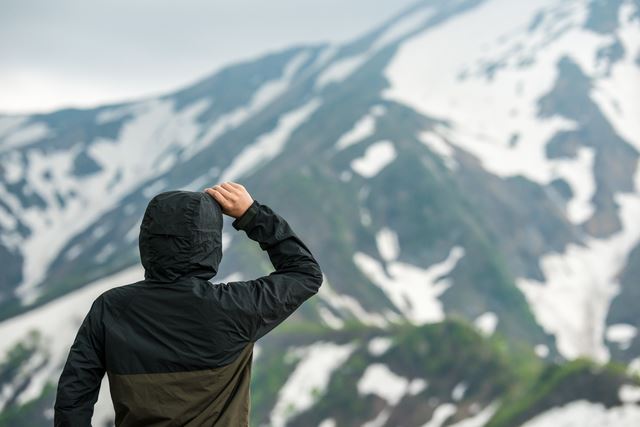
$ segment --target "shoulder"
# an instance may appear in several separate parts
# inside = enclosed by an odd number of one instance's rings
[[[106,290],[101,293],[98,297],[99,298],[107,299],[129,294],[135,293],[137,288],[139,288],[142,281],[138,282],[127,284],[113,287]]]
[[[137,294],[140,287],[141,281],[129,284],[118,286],[105,290],[95,298],[94,303],[107,305],[112,307],[121,305],[129,301],[136,294]]]

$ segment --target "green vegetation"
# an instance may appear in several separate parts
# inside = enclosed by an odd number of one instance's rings
[[[275,405],[279,391],[285,383],[288,377],[295,365],[296,360],[285,360],[283,352],[273,349],[277,351],[264,351],[258,356],[253,368],[251,388],[251,425],[259,425],[268,420],[271,408]]]
[[[394,323],[387,329],[372,328],[353,322],[348,322],[342,330],[335,331],[320,325],[303,322],[291,322],[277,332],[261,354],[262,361],[257,363],[252,387],[258,394],[259,406],[254,406],[253,420],[266,420],[277,399],[276,393],[296,365],[285,365],[282,349],[294,346],[309,345],[322,340],[344,343],[355,342],[358,346],[349,359],[333,373],[325,393],[315,393],[316,404],[308,410],[293,417],[290,421],[291,426],[317,425],[330,414],[339,425],[356,425],[374,417],[379,409],[380,397],[373,395],[362,396],[358,393],[357,385],[367,367],[374,363],[383,363],[396,374],[410,379],[422,378],[428,381],[429,385],[427,394],[429,398],[436,396],[447,402],[455,385],[461,381],[467,382],[468,387],[464,398],[486,405],[515,391],[523,384],[531,382],[541,371],[541,364],[527,345],[515,346],[499,335],[489,338],[483,337],[463,319],[451,319],[440,323],[417,326],[406,322]],[[372,355],[367,348],[368,340],[377,336],[392,338],[392,347],[381,356]],[[409,410],[407,417],[416,411]]]
[[[393,421],[411,424],[425,416],[424,408],[434,402],[450,402],[452,389],[461,382],[466,383],[466,391],[458,407],[462,409],[473,403],[485,407],[496,401],[501,403],[500,408],[486,427],[505,427],[520,424],[551,407],[581,399],[612,405],[620,404],[617,393],[621,384],[640,381],[625,374],[625,366],[615,363],[601,366],[589,360],[581,359],[566,363],[545,365],[534,353],[526,342],[515,341],[498,332],[490,337],[484,337],[464,319],[455,317],[444,322],[417,326],[406,322],[392,324],[386,329],[371,328],[355,322],[348,322],[343,329],[336,331],[320,325],[302,321],[291,322],[273,334],[273,339],[262,348],[261,360],[257,363],[252,387],[256,394],[252,418],[256,423],[266,421],[277,399],[277,394],[295,367],[295,361],[284,361],[285,349],[297,346],[306,346],[322,340],[344,343],[353,341],[358,345],[350,358],[332,374],[326,392],[314,392],[315,404],[307,410],[292,417],[287,425],[294,426],[317,425],[330,415],[338,425],[358,425],[375,417],[383,403],[378,395],[359,395],[357,385],[367,368],[374,363],[382,363],[397,375],[409,379],[422,378],[428,382],[428,388],[410,399],[406,399],[393,413]],[[392,338],[392,345],[384,354],[377,356],[369,353],[367,345],[369,339],[379,336]]]
[[[555,364],[546,366],[542,372],[534,379],[522,382],[512,393],[508,394],[501,407],[486,427],[506,427],[514,425],[519,425],[533,416],[554,406],[559,406],[580,399],[604,403],[610,405],[620,404],[617,391],[622,383],[633,381],[627,376],[624,366],[617,363],[610,363],[603,366],[587,359],[582,358],[559,365]]]
[[[55,385],[49,382],[43,390],[39,397],[30,401],[23,405],[16,405],[12,403],[13,398],[10,398],[7,405],[0,413],[0,427],[8,426],[29,425],[41,425],[49,423],[43,416],[45,409],[53,407],[53,401],[55,394]],[[41,334],[35,330],[31,330],[27,336],[26,340],[19,342],[10,349],[0,363],[0,384],[15,384],[18,390],[22,389],[30,380],[30,378],[20,379],[19,377],[24,366],[39,349],[41,350]]]
[[[32,400],[21,406],[11,406],[0,411],[0,427],[28,426],[45,425],[51,425],[52,421],[45,415],[45,411],[52,411],[55,398],[56,386],[53,382],[48,382],[43,389],[42,393],[37,398]]]
[[[0,384],[4,384],[12,382],[18,374],[21,366],[37,351],[41,336],[40,332],[35,330],[31,330],[24,341],[20,341],[9,350],[7,352],[0,361]]]
[[[371,232],[364,229],[361,223],[356,200],[359,186],[348,183],[336,185],[335,178],[320,166],[307,166],[281,172],[269,182],[269,200],[286,201],[278,208],[305,242],[315,242],[310,249],[316,257],[335,290],[355,297],[362,305],[371,309],[380,309],[388,306],[387,299],[382,290],[375,286],[371,286],[370,282],[350,260],[363,239],[372,239]],[[291,198],[289,194],[296,194],[296,198]],[[271,206],[276,206],[276,202],[269,202]]]

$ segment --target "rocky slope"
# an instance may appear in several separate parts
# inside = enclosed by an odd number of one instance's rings
[[[480,426],[559,425],[581,413],[585,419],[639,423],[638,359],[640,218],[640,4],[637,0],[573,1],[423,1],[352,42],[341,45],[300,46],[230,66],[178,92],[130,103],[85,110],[65,110],[41,116],[0,116],[0,423],[47,425],[56,381],[68,348],[92,298],[109,287],[139,280],[137,233],[144,206],[154,193],[175,188],[198,190],[218,181],[240,180],[257,199],[283,214],[315,253],[326,275],[320,294],[260,345],[254,384],[254,418],[256,425]],[[257,247],[232,230],[227,217],[224,235],[224,257],[215,283],[268,274],[271,266]],[[103,390],[95,417],[96,423],[111,422],[107,390]]]

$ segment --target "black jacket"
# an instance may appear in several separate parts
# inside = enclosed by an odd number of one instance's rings
[[[103,374],[107,373],[118,426],[248,426],[250,398],[249,391],[253,343],[282,322],[319,289],[323,278],[318,262],[285,220],[266,205],[255,200],[246,212],[231,223],[236,230],[242,230],[267,253],[275,269],[271,274],[252,280],[213,284],[207,281],[216,275],[221,258],[222,213],[219,204],[205,192],[171,191],[159,194],[149,202],[140,228],[139,247],[146,278],[142,281],[110,289],[95,299],[76,336],[58,383],[55,405],[55,426],[89,427]]]

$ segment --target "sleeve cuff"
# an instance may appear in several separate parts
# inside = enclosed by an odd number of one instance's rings
[[[253,220],[256,215],[258,211],[259,204],[255,198],[253,202],[250,206],[243,214],[243,215],[237,218],[232,222],[232,226],[237,230],[243,229]]]

